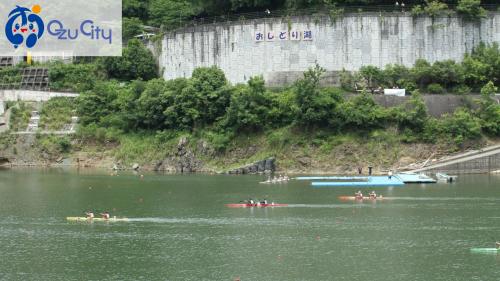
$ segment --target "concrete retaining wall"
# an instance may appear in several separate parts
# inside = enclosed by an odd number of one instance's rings
[[[335,73],[343,69],[354,71],[365,65],[383,67],[388,64],[402,64],[411,67],[417,59],[422,58],[431,62],[449,59],[459,61],[480,42],[500,42],[500,12],[493,12],[479,23],[467,21],[457,16],[431,18],[427,17],[413,17],[408,13],[365,13],[347,14],[343,18],[333,21],[328,17],[311,16],[286,18],[271,18],[205,25],[177,30],[166,34],[162,41],[159,62],[165,80],[181,77],[190,77],[193,70],[198,67],[217,65],[226,73],[228,79],[233,83],[245,82],[252,76],[263,75],[269,86],[279,86],[290,84],[317,61],[323,67],[327,70],[332,82],[336,81]],[[313,40],[276,40],[280,32],[288,32],[289,39],[294,31],[303,32],[310,31]],[[266,35],[269,31],[274,32],[275,41],[255,41],[256,33],[261,32]]]
[[[67,97],[74,98],[80,95],[75,93],[53,92],[40,91],[20,90],[0,90],[0,102],[11,101],[39,101],[37,102],[47,101],[55,97]]]
[[[489,173],[495,171],[500,170],[500,153],[495,155],[490,156],[476,159],[461,163],[453,164],[446,166],[430,170],[427,172],[443,172],[453,174],[466,174]]]

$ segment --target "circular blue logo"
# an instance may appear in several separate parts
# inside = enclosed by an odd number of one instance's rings
[[[27,7],[16,6],[9,14],[7,23],[5,27],[6,38],[13,44],[14,48],[17,48],[24,43],[28,49],[35,46],[38,40],[43,36],[44,30],[44,22],[38,14],[42,11],[40,5],[34,5],[31,9],[25,8]]]

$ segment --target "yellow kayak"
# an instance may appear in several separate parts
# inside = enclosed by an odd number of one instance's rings
[[[85,222],[126,222],[130,220],[127,218],[122,218],[112,217],[108,219],[100,218],[95,218],[91,219],[86,217],[66,217],[67,222],[68,221]]]

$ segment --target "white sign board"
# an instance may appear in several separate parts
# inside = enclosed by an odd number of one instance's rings
[[[384,89],[384,95],[403,96],[405,96],[405,89]]]

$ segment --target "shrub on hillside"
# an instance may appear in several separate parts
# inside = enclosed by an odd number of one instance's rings
[[[484,85],[490,81],[494,82],[496,86],[500,86],[500,48],[499,43],[495,42],[489,45],[481,43],[473,50],[471,54],[466,54],[462,63],[464,70],[464,76],[466,84],[479,91]]]
[[[40,123],[40,127],[50,130],[62,130],[65,124],[71,124],[71,117],[75,114],[76,106],[74,100],[69,98],[63,97],[57,97],[51,99],[43,105],[41,112]]]
[[[427,86],[427,91],[431,94],[442,94],[446,91],[445,90],[441,85],[436,83],[432,83]]]
[[[116,111],[116,100],[120,92],[125,89],[116,82],[98,82],[92,90],[86,91],[80,94],[76,101],[77,105],[77,113],[80,118],[80,121],[84,126],[92,123],[99,124],[103,118],[115,115]]]
[[[124,17],[123,19],[123,23],[122,38],[125,43],[126,41],[134,38],[134,36],[138,35],[142,33],[143,33],[143,25],[141,20],[135,17],[130,18]]]
[[[348,130],[369,130],[383,127],[387,120],[387,111],[376,103],[371,95],[367,93],[360,94],[351,99],[346,101],[339,107],[344,128]]]
[[[429,118],[426,105],[422,97],[418,91],[415,91],[412,95],[409,101],[401,106],[394,109],[396,122],[398,123],[399,128],[403,130],[408,129],[412,131],[417,133],[423,131],[425,127],[425,125]]]
[[[100,73],[96,64],[65,64],[61,62],[54,62],[49,67],[49,74],[50,88],[54,90],[61,90],[79,92],[87,91],[92,89],[97,81],[102,80],[103,75]]]
[[[491,81],[489,83],[482,88],[481,93],[481,99],[479,104],[478,115],[481,119],[482,127],[485,132],[492,135],[500,136],[500,106],[495,99],[492,99],[498,90]]]
[[[102,64],[108,76],[109,77],[124,81],[138,80],[138,79],[146,81],[157,77],[158,75],[157,67],[152,53],[142,43],[142,42],[136,39],[131,39],[123,50],[122,57],[107,57],[103,59]]]

